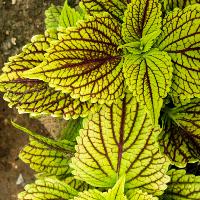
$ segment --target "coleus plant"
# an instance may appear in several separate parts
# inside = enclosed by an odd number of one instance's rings
[[[35,183],[25,185],[25,191],[19,194],[19,199],[39,199],[110,200],[114,199],[129,200],[142,200],[171,199],[177,200],[200,199],[200,181],[199,170],[194,174],[188,173],[188,162],[198,168],[200,156],[200,34],[200,6],[198,0],[95,0],[82,0],[76,9],[71,8],[66,1],[63,7],[51,6],[46,12],[46,32],[42,35],[34,36],[29,44],[25,46],[19,54],[10,58],[3,68],[3,72],[0,78],[0,91],[4,92],[4,99],[9,102],[9,107],[16,107],[20,113],[30,113],[34,115],[50,115],[54,117],[62,117],[68,121],[65,135],[58,140],[47,138],[13,123],[16,127],[29,134],[30,138],[29,144],[23,148],[19,157],[37,172]]]

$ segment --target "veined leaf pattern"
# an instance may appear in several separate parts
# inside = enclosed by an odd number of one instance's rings
[[[171,64],[170,59],[166,52],[162,52],[156,49],[153,49],[141,56],[140,54],[136,55],[132,54],[126,55],[124,63],[123,70],[126,82],[130,90],[137,99],[140,102],[145,105],[154,123],[156,124],[158,123],[158,119],[160,115],[160,110],[162,106],[163,102],[163,98],[165,98],[170,89],[171,80],[172,76],[172,68]]]
[[[174,108],[169,111],[172,121],[169,127],[165,129],[159,137],[159,141],[161,146],[161,151],[167,155],[174,164],[178,166],[183,167],[189,162],[191,163],[196,162],[200,159],[200,99],[196,98]]]
[[[161,26],[161,19],[162,21],[161,14],[162,14],[161,9],[161,5],[158,0],[132,0],[132,1],[128,6],[128,8],[125,13],[123,26],[122,31],[123,38],[127,44],[128,43],[133,42],[139,40],[146,35],[153,33],[155,31],[159,30]]]
[[[4,72],[0,77],[0,91],[5,92],[4,99],[9,102],[9,107],[16,107],[20,113],[48,114],[54,116],[58,117],[62,116],[66,119],[72,118],[76,118],[80,116],[85,117],[89,110],[96,110],[91,102],[87,102],[83,103],[78,100],[72,99],[69,94],[65,94],[61,92],[49,87],[48,84],[40,80],[35,79],[33,80],[26,78],[22,78],[23,74],[26,70],[34,68],[40,64],[43,61],[45,52],[49,47],[52,40],[49,35],[49,32],[46,32],[46,35],[38,35],[32,38],[31,43],[30,43],[24,47],[21,53],[15,56],[11,57],[8,63],[4,65],[3,72]]]
[[[78,145],[76,147],[76,153],[74,159],[73,157],[71,166],[73,169],[72,173],[74,174],[77,179],[83,180],[92,185],[98,187],[111,187],[115,184],[117,177],[126,174],[126,180],[125,189],[132,189],[141,188],[142,190],[151,194],[159,195],[166,188],[166,184],[169,180],[165,173],[167,170],[169,163],[159,152],[158,147],[155,142],[156,138],[160,131],[154,129],[143,107],[137,103],[134,97],[130,94],[125,97],[121,102],[120,99],[117,103],[110,106],[106,105],[103,106],[100,112],[89,116],[89,119],[85,119],[83,128],[80,132],[80,137],[77,138]]]
[[[153,197],[153,196],[146,193],[139,189],[135,189],[135,190],[128,191],[126,194],[128,198],[126,199],[131,200],[158,200],[158,199],[157,197]]]
[[[164,18],[163,22],[161,35],[159,36],[158,43],[160,49],[167,52],[170,56],[174,65],[173,81],[172,86],[172,95],[176,96],[180,96],[182,98],[187,98],[200,97],[200,49],[199,45],[200,41],[200,26],[199,28],[200,20],[200,5],[198,4],[186,7],[184,10],[176,9],[170,13]]]
[[[76,190],[69,186],[65,184],[65,183],[54,178],[47,178],[43,179],[40,179],[35,181],[35,183],[26,185],[24,189],[26,190],[18,195],[18,199],[21,200],[47,200],[45,199],[54,200],[67,200],[72,198],[78,194],[78,193]]]
[[[67,178],[63,180],[66,184],[78,191],[80,192],[87,191],[90,189],[92,189],[92,187],[86,183],[82,181],[75,179],[74,176],[71,176],[67,177]]]
[[[62,10],[60,15],[59,18],[59,27],[64,27],[64,28],[76,26],[76,24],[78,21],[83,19],[84,17],[83,13],[81,13],[77,11],[73,8],[72,8],[68,5],[68,1],[65,1],[65,3]]]
[[[173,170],[175,169],[168,171],[168,175],[171,177],[171,181],[168,183],[168,187],[166,191],[163,199],[166,200],[199,200],[200,198],[200,176],[196,176],[192,174],[186,174],[186,171],[184,170]]]
[[[108,190],[108,192],[103,192],[103,193],[97,190],[92,190],[86,191],[82,193],[79,193],[78,197],[75,197],[74,200],[83,200],[87,199],[92,200],[127,200],[126,196],[124,194],[124,190],[125,178],[123,175],[117,182],[114,187]]]
[[[114,18],[120,22],[122,22],[123,16],[125,11],[127,7],[127,4],[131,2],[131,0],[111,0],[113,1],[107,0],[82,0],[82,3],[84,8],[87,12],[89,15],[93,15],[98,14],[103,12],[107,12]]]
[[[30,135],[30,140],[29,144],[24,147],[21,151],[19,155],[20,159],[29,164],[31,168],[35,170],[37,172],[43,172],[49,175],[53,175],[60,176],[64,177],[71,172],[70,168],[69,167],[70,158],[71,158],[74,152],[74,143],[72,142],[68,142],[67,140],[57,141],[53,140],[37,134],[14,123],[13,124],[14,126],[19,129],[26,133]]]
[[[72,98],[78,98],[82,101],[90,100],[91,98],[92,103],[99,101],[100,103],[105,101],[112,101],[122,96],[124,88],[123,80],[122,65],[120,64],[121,58],[121,52],[116,49],[122,43],[121,30],[118,22],[109,15],[107,14],[102,14],[102,16],[89,17],[87,20],[79,23],[76,28],[70,28],[66,30],[66,34],[60,34],[59,39],[47,52],[46,59],[42,64],[35,68],[26,72],[25,76],[33,79],[37,78],[49,83],[50,86],[60,90],[65,93],[71,93]]]
[[[196,3],[200,3],[200,0],[161,0],[162,3],[163,1],[164,10],[167,11],[171,11],[176,8],[179,7],[177,8],[183,9],[189,5],[196,4]]]
[[[46,15],[45,21],[46,29],[54,29],[56,30],[59,25],[59,20],[62,10],[62,6],[56,6],[52,4],[51,5],[45,12],[45,17]]]

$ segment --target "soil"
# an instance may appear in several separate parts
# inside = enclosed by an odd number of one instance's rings
[[[19,115],[15,109],[8,108],[7,103],[3,99],[1,94],[0,97],[0,200],[16,200],[18,192],[23,190],[23,186],[28,183],[34,180],[33,172],[28,166],[18,159],[19,150],[28,142],[28,137],[17,130],[11,125],[10,121],[13,120],[26,127],[42,134],[46,134],[47,133],[46,129],[42,123],[35,119],[30,119],[28,115]],[[51,1],[47,0],[0,0],[0,68],[2,68],[4,62],[6,62],[9,56],[14,55],[20,51],[23,46],[29,41],[32,36],[44,32],[44,11],[52,2],[56,5],[63,5],[64,0]],[[23,176],[24,181],[17,185],[16,183],[20,174]]]

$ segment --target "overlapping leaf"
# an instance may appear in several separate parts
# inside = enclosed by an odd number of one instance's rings
[[[200,3],[200,0],[161,0],[162,3],[163,1],[163,6],[165,11],[171,11],[176,8],[179,7],[177,8],[184,9],[186,6],[198,3]]]
[[[80,131],[80,137],[77,138],[78,146],[76,146],[76,153],[74,158],[72,158],[72,163],[73,173],[76,178],[83,180],[94,186],[103,187],[111,187],[115,184],[117,177],[125,173],[126,175],[126,189],[132,189],[139,188],[151,194],[159,195],[166,188],[166,184],[169,180],[165,173],[169,164],[167,160],[161,155],[155,142],[156,138],[159,133],[159,130],[154,130],[150,120],[147,115],[143,107],[137,103],[134,97],[130,94],[125,97],[122,102],[120,99],[117,103],[110,106],[104,105],[99,113],[92,115],[88,119],[84,121],[84,129]]]
[[[146,35],[150,34],[160,29],[161,25],[161,19],[162,21],[161,14],[162,14],[161,9],[161,5],[158,0],[132,0],[132,1],[128,6],[128,8],[125,13],[123,26],[122,30],[122,34],[124,39],[126,43],[130,43],[139,40]]]
[[[20,193],[18,196],[18,199],[21,200],[48,200],[46,199],[51,200],[67,200],[72,198],[78,194],[78,193],[76,190],[69,186],[65,184],[65,183],[54,178],[55,179],[48,178],[44,178],[46,179],[40,179],[35,181],[35,183],[26,185],[25,187],[25,191]]]
[[[74,200],[83,200],[87,199],[92,200],[127,200],[126,196],[124,194],[124,190],[125,178],[123,177],[121,177],[117,182],[113,188],[108,190],[108,192],[105,192],[103,193],[97,190],[92,190],[86,191],[82,193],[79,193],[78,197],[75,197]]]
[[[188,162],[197,162],[200,158],[200,99],[194,99],[190,102],[186,101],[186,103],[179,106],[168,111],[172,121],[169,126],[165,128],[165,129],[160,136],[160,139],[159,139],[161,147],[161,151],[165,153],[169,157],[172,162],[178,166],[184,167]]]
[[[70,28],[66,30],[66,34],[59,34],[59,41],[54,44],[47,52],[45,61],[40,66],[28,71],[25,75],[29,78],[37,78],[49,83],[50,86],[63,91],[63,92],[70,93],[73,98],[80,98],[82,102],[91,99],[92,102],[109,100],[113,100],[123,95],[124,86],[123,81],[122,66],[120,65],[121,57],[121,52],[117,50],[118,45],[120,45],[122,41],[121,36],[121,30],[118,22],[105,13],[100,16],[102,17],[90,17],[85,21],[80,22],[77,28]]]
[[[52,4],[51,5],[45,12],[46,19],[45,17],[46,30],[47,29],[57,29],[57,28],[59,25],[59,21],[62,10],[62,6],[56,6]]]
[[[49,36],[49,32],[46,32],[46,35],[40,35],[33,37],[31,43],[24,47],[22,53],[19,54],[10,58],[10,61],[5,65],[3,69],[4,73],[0,77],[0,91],[5,92],[4,99],[9,102],[9,106],[11,107],[15,106],[18,110],[21,113],[50,114],[54,116],[62,116],[66,119],[69,119],[71,117],[76,118],[81,115],[82,116],[87,115],[88,111],[92,109],[93,105],[89,102],[82,103],[78,100],[73,100],[69,94],[64,94],[60,91],[56,91],[48,86],[48,84],[36,79],[33,80],[22,77],[23,73],[28,69],[34,68],[38,65],[43,61],[45,52],[49,47],[52,40]]]
[[[125,78],[130,91],[134,93],[132,94],[137,97],[137,100],[145,105],[154,123],[156,124],[158,123],[158,119],[160,115],[160,110],[162,106],[163,102],[162,98],[166,97],[170,87],[172,74],[172,68],[170,58],[167,54],[156,49],[154,49],[142,56],[140,54],[136,55],[132,54],[126,56],[123,68]]]
[[[147,194],[145,191],[145,194],[142,190],[138,189],[136,189],[132,191],[128,191],[127,195],[128,199],[129,200],[158,200],[158,198],[156,197],[152,197],[154,196]]]
[[[120,22],[122,22],[123,16],[125,11],[127,7],[127,4],[130,3],[130,0],[111,0],[113,1],[107,0],[82,0],[82,3],[84,8],[87,12],[89,15],[93,15],[98,14],[103,12],[107,12],[114,18]]]
[[[159,36],[158,43],[160,49],[166,51],[170,56],[174,65],[173,81],[172,86],[172,95],[176,96],[180,96],[181,98],[185,98],[200,97],[200,49],[199,45],[200,41],[200,26],[199,28],[200,20],[200,4],[196,4],[191,6],[187,6],[184,10],[176,9],[165,17],[163,21],[163,25],[161,35]]]
[[[191,174],[186,174],[186,171],[184,170],[170,170],[168,173],[169,176],[171,176],[171,180],[168,184],[168,187],[166,191],[165,190],[164,200],[199,200],[200,198],[200,176],[196,176]]]
[[[91,186],[84,182],[76,179],[72,176],[68,177],[64,180],[65,183],[76,190],[80,192],[86,191],[92,188]]]
[[[30,135],[30,140],[29,144],[24,147],[21,151],[19,155],[20,159],[29,164],[31,168],[35,170],[37,172],[43,172],[47,174],[48,175],[65,176],[70,173],[69,163],[74,151],[74,144],[71,142],[66,141],[68,140],[59,141],[55,141],[32,132],[16,124],[14,124],[16,127]]]

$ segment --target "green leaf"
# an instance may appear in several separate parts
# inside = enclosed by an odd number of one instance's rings
[[[0,77],[0,91],[5,92],[4,99],[9,102],[9,107],[16,107],[20,113],[29,113],[51,115],[57,117],[63,116],[66,119],[72,118],[76,118],[80,116],[85,117],[90,110],[96,109],[91,102],[87,102],[83,103],[78,100],[73,100],[69,94],[64,94],[60,91],[56,91],[48,86],[48,84],[36,79],[33,80],[22,77],[23,73],[28,69],[34,68],[40,64],[44,60],[44,55],[49,47],[52,40],[49,35],[49,32],[46,32],[45,35],[38,35],[33,37],[30,43],[25,46],[20,54],[17,55],[10,58],[9,62],[4,65],[3,72],[4,72]]]
[[[161,19],[162,21],[161,14],[162,14],[161,9],[161,5],[158,0],[132,0],[132,2],[128,5],[128,9],[126,10],[124,18],[124,22],[122,26],[122,31],[123,39],[124,39],[126,43],[128,43],[139,40],[146,35],[147,35],[159,30],[161,26]]]
[[[86,191],[92,188],[91,186],[84,182],[76,179],[72,176],[71,176],[69,177],[68,177],[64,180],[63,181],[68,185],[76,190],[80,192]]]
[[[199,45],[200,41],[199,33],[200,29],[199,27],[200,21],[200,4],[194,4],[196,5],[186,7],[184,10],[176,9],[165,17],[163,21],[163,25],[161,34],[158,40],[159,49],[168,52],[171,58],[174,65],[173,81],[172,88],[172,96],[179,96],[183,99],[196,97],[200,97],[200,49]]]
[[[108,192],[101,193],[100,191],[96,190],[92,190],[86,191],[82,193],[79,193],[78,197],[75,197],[74,200],[83,200],[87,199],[92,200],[127,200],[126,196],[124,195],[124,191],[125,177],[121,177],[117,182],[113,188],[108,190]]]
[[[83,19],[84,17],[85,16],[81,14],[81,13],[77,11],[73,8],[72,8],[68,5],[68,1],[66,0],[62,10],[61,13],[60,17],[59,18],[59,26],[62,27],[66,27],[64,28],[76,26],[76,24],[78,21]]]
[[[128,191],[126,195],[127,195],[128,199],[129,200],[158,200],[158,198],[156,197],[152,197],[154,196],[147,194],[145,191],[145,194],[142,190],[138,189],[133,190],[129,191]]]
[[[172,109],[168,109],[168,113],[169,117],[172,122],[170,122],[169,127],[165,127],[165,129],[159,137],[159,141],[161,146],[161,151],[167,155],[174,164],[180,167],[185,167],[188,162],[192,163],[197,162],[200,158],[200,99],[194,99],[190,102],[186,101],[185,104],[180,105]]]
[[[52,4],[51,5],[45,12],[46,19],[45,17],[46,30],[47,29],[57,29],[57,28],[59,25],[59,19],[61,14],[62,8],[61,6],[56,6]]]
[[[139,188],[151,194],[159,195],[166,188],[166,184],[169,180],[165,173],[167,170],[169,163],[159,152],[157,145],[155,141],[160,131],[156,129],[154,129],[143,107],[137,103],[135,98],[130,94],[125,97],[122,101],[118,100],[116,104],[109,105],[105,105],[102,107],[100,112],[89,116],[89,118],[84,120],[83,125],[83,130],[80,131],[80,135],[77,139],[76,153],[74,159],[73,157],[71,166],[73,169],[72,173],[75,175],[75,178],[82,180],[96,187],[112,187],[120,175],[126,174],[126,180],[125,189],[132,189]]]
[[[137,101],[145,105],[145,106],[153,121],[156,125],[158,123],[158,119],[160,115],[160,110],[162,106],[163,102],[163,98],[165,98],[170,89],[172,74],[173,69],[171,65],[170,58],[167,54],[156,49],[152,49],[152,50],[143,55],[137,54],[138,55],[130,54],[126,56],[125,55],[125,59],[123,69],[124,75],[126,79],[125,79],[130,91],[134,93],[132,94],[137,97]]]
[[[27,134],[32,138],[37,141],[45,145],[50,147],[51,148],[57,149],[57,150],[65,153],[69,152],[70,154],[74,149],[74,147],[75,143],[67,140],[63,140],[57,141],[43,136],[36,133],[21,126],[14,122],[12,122],[12,125],[16,128]]]
[[[160,0],[163,2],[164,10],[169,11],[170,11],[178,7],[178,8],[183,9],[189,5],[196,4],[196,3],[200,3],[200,0]]]
[[[92,200],[106,200],[100,191],[99,191],[95,189],[94,190],[84,191],[83,193],[79,193],[78,197],[74,197],[74,199],[72,200],[87,200],[85,199]]]
[[[81,118],[79,118],[75,120],[74,119],[68,120],[66,123],[66,127],[62,130],[60,139],[65,139],[70,141],[74,141],[74,142],[76,141],[76,137],[79,135],[79,131],[82,127],[82,125],[83,119]]]
[[[130,0],[111,0],[113,1],[107,0],[92,0],[94,1],[88,0],[82,0],[82,6],[86,11],[89,15],[95,15],[100,13],[105,12],[109,13],[112,17],[120,22],[122,22],[123,16],[125,11],[127,7],[127,4],[130,3]]]
[[[122,65],[120,64],[122,52],[117,50],[117,47],[122,43],[121,34],[121,30],[118,22],[105,13],[100,16],[102,17],[89,17],[87,21],[83,21],[78,24],[76,28],[68,28],[65,33],[59,35],[59,39],[47,52],[46,59],[42,64],[35,68],[26,72],[25,77],[33,79],[37,78],[49,83],[49,85],[65,93],[71,93],[72,98],[80,98],[81,101],[85,101],[91,99],[92,103],[99,101],[100,103],[105,101],[112,101],[122,96],[124,88],[123,80]]]
[[[66,176],[71,172],[69,167],[70,157],[62,152],[59,151],[55,149],[51,149],[50,145],[46,146],[38,142],[33,139],[30,139],[30,143],[24,147],[21,151],[19,155],[19,158],[24,162],[30,165],[30,168],[37,172],[43,172],[47,174],[48,175],[53,175],[65,177]]]
[[[46,179],[40,179],[35,181],[35,183],[26,185],[25,187],[25,191],[20,193],[18,196],[18,199],[21,200],[44,200],[48,199],[57,200],[67,200],[72,198],[78,194],[78,192],[63,182],[58,180],[49,178],[44,178]]]
[[[200,198],[200,176],[196,176],[191,174],[186,174],[186,171],[184,170],[173,170],[175,169],[168,171],[168,175],[171,176],[171,182],[168,183],[168,187],[166,191],[165,190],[164,200],[199,200]]]
[[[117,182],[113,188],[108,190],[108,192],[106,193],[104,193],[105,199],[108,200],[127,200],[126,196],[124,194],[125,178],[125,176],[122,176]]]
[[[43,172],[47,174],[48,175],[65,176],[70,173],[69,163],[74,151],[74,144],[71,142],[66,141],[68,140],[57,141],[44,137],[28,130],[18,125],[13,122],[13,125],[24,132],[29,134],[30,138],[30,140],[29,144],[24,147],[21,151],[19,155],[20,159],[29,164],[31,168],[35,170],[37,172]]]

